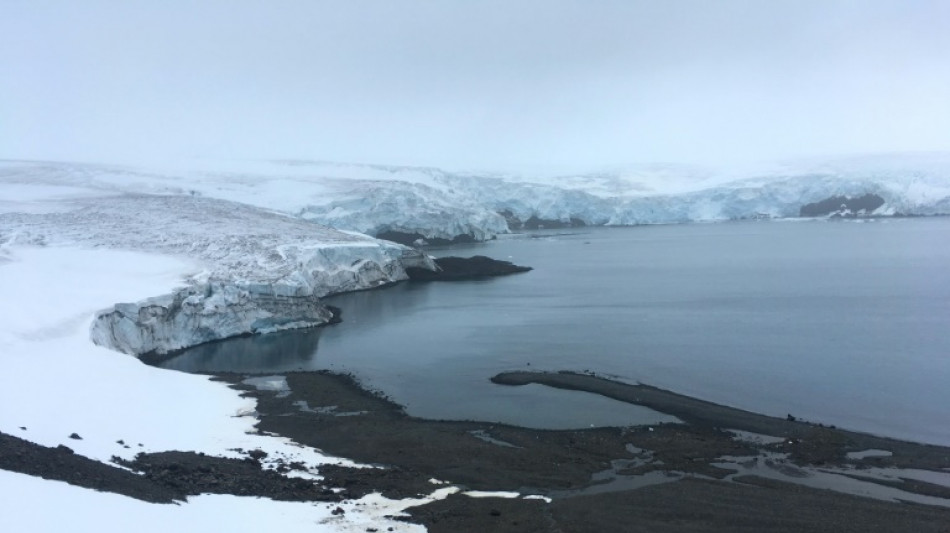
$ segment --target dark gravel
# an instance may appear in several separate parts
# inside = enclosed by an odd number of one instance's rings
[[[81,487],[120,494],[152,503],[171,503],[185,499],[186,493],[123,470],[76,454],[69,448],[63,445],[53,448],[43,446],[0,432],[0,469],[8,470],[52,480],[62,481]]]
[[[507,490],[556,496],[550,504],[540,500],[467,497],[460,494],[410,510],[410,521],[424,524],[430,532],[597,532],[610,531],[935,532],[950,533],[950,509],[881,501],[748,476],[717,482],[726,473],[709,463],[718,456],[752,454],[756,446],[734,441],[720,426],[789,436],[787,441],[770,449],[795,452],[797,461],[812,464],[840,464],[844,453],[858,446],[893,450],[894,457],[874,459],[875,464],[944,468],[950,465],[946,448],[919,445],[842,431],[797,420],[773,419],[700,401],[658,389],[619,384],[596,377],[574,374],[519,374],[498,379],[509,382],[535,382],[598,393],[623,401],[633,401],[680,417],[690,423],[567,431],[544,431],[483,423],[420,420],[407,415],[399,405],[361,388],[352,378],[325,373],[288,373],[291,395],[279,399],[274,392],[250,390],[234,375],[219,377],[258,399],[259,430],[275,432],[331,453],[380,466],[368,469],[322,466],[323,482],[317,483],[280,475],[302,465],[270,460],[261,450],[246,450],[244,459],[226,459],[185,451],[139,454],[133,461],[118,461],[132,472],[76,455],[64,445],[52,449],[0,432],[0,468],[124,495],[153,503],[172,503],[200,493],[232,494],[295,501],[336,501],[378,491],[392,498],[415,497],[438,488],[428,480],[433,477],[468,489]],[[595,494],[577,490],[594,485],[593,474],[610,469],[620,475],[656,470],[686,473],[685,479],[632,490],[625,488]],[[904,489],[944,497],[944,488],[921,483],[900,485]],[[294,402],[305,400],[312,410],[301,410]],[[648,452],[651,461],[630,461]],[[485,442],[486,435],[508,445]],[[631,462],[618,469],[617,459]]]

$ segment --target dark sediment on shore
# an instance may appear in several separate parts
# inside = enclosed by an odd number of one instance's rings
[[[734,471],[712,465],[722,456],[753,456],[765,450],[790,452],[795,463],[814,465],[843,465],[845,450],[869,445],[894,451],[894,456],[864,459],[863,464],[881,466],[893,465],[936,469],[950,466],[949,450],[783,420],[716,405],[648,386],[636,387],[578,374],[503,374],[497,381],[531,381],[602,394],[621,400],[632,390],[637,403],[672,414],[688,423],[638,427],[551,431],[476,422],[436,421],[413,418],[388,399],[362,389],[351,377],[324,373],[286,373],[291,394],[281,398],[268,391],[247,391],[258,399],[259,428],[348,458],[385,467],[371,470],[336,467],[326,470],[327,482],[345,488],[354,496],[377,490],[392,498],[425,494],[437,486],[427,483],[431,477],[468,489],[509,490],[551,496],[553,501],[456,496],[409,510],[413,521],[422,522],[431,532],[532,531],[733,531],[737,529],[783,531],[945,531],[942,524],[950,523],[950,509],[877,500],[749,475],[733,476],[727,481],[718,481]],[[648,473],[673,476],[667,482],[635,489],[604,489],[602,473],[612,471],[620,478]],[[768,445],[739,441],[724,428],[788,437],[782,442]],[[940,488],[921,484],[919,493],[943,497]],[[898,487],[914,493],[913,483]]]
[[[535,499],[475,498],[459,494],[409,510],[409,521],[424,524],[430,532],[521,532],[684,531],[947,532],[950,508],[882,501],[745,474],[716,466],[722,456],[752,456],[762,452],[789,452],[795,463],[834,466],[848,462],[842,455],[853,448],[872,447],[892,451],[894,456],[863,459],[862,464],[940,469],[950,467],[950,450],[784,420],[717,405],[648,386],[623,384],[581,374],[510,373],[497,376],[494,381],[507,384],[537,383],[600,394],[672,414],[687,423],[645,427],[536,430],[488,423],[424,420],[408,416],[400,406],[359,386],[351,377],[327,373],[286,373],[290,393],[256,389],[243,383],[244,375],[218,376],[258,400],[259,431],[273,432],[329,453],[380,466],[362,469],[326,465],[319,468],[324,479],[317,483],[281,475],[304,465],[278,464],[262,468],[262,451],[248,450],[244,459],[226,459],[185,451],[140,454],[134,461],[118,461],[136,473],[78,456],[63,448],[48,448],[0,433],[0,467],[149,501],[166,503],[207,492],[300,501],[333,501],[378,492],[393,498],[427,495],[440,486],[429,481],[433,478],[470,490],[509,490],[552,497],[551,503]],[[882,481],[904,491],[946,498],[945,487],[923,482]],[[723,428],[782,436],[782,442],[767,444],[738,440]],[[659,483],[647,486],[610,485],[614,479],[635,479],[644,474],[660,476]]]
[[[601,428],[582,431],[546,432],[488,423],[422,420],[406,415],[402,408],[388,400],[363,390],[351,378],[327,373],[302,372],[285,374],[291,393],[282,397],[266,391],[247,391],[258,399],[259,429],[287,436],[301,443],[360,462],[393,465],[405,472],[415,472],[421,480],[442,479],[477,490],[516,490],[526,487],[578,488],[587,484],[592,473],[609,468],[611,460],[626,453],[617,428]],[[385,485],[386,480],[381,478],[383,493],[392,496],[416,496],[418,492],[404,492]],[[508,446],[493,443],[489,439],[505,442]],[[306,403],[308,410],[301,409],[301,401]],[[362,472],[373,476],[380,473]]]
[[[287,501],[339,501],[349,496],[346,492],[335,492],[305,479],[285,477],[282,473],[300,467],[277,460],[275,470],[262,470],[259,450],[248,451],[245,459],[215,457],[193,452],[177,451],[138,454],[134,460],[112,459],[120,468],[76,454],[66,446],[47,447],[10,435],[0,433],[0,469],[8,470],[105,492],[110,492],[152,503],[172,503],[185,501],[188,496],[211,493],[261,497]]]
[[[50,480],[62,481],[73,485],[96,490],[116,493],[152,503],[172,503],[178,500],[184,500],[186,496],[184,492],[154,483],[131,472],[96,461],[76,454],[69,448],[63,445],[54,448],[42,446],[14,436],[0,433],[0,469],[17,472]]]
[[[534,500],[476,499],[458,496],[409,510],[414,520],[423,522],[430,533],[478,532],[518,533],[523,532],[552,533],[561,532],[596,533],[616,531],[654,533],[763,531],[779,533],[826,532],[830,533],[899,532],[945,532],[948,514],[941,509],[888,503],[757,478],[743,483],[726,483],[688,477],[678,482],[652,486],[636,490],[557,500],[550,504]]]

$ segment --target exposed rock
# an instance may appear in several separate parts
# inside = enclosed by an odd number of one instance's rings
[[[152,503],[169,503],[185,500],[186,494],[157,485],[137,474],[77,454],[70,448],[61,444],[55,447],[47,447],[0,432],[0,470],[17,472],[50,480],[55,480],[86,488],[113,492]],[[3,529],[10,532],[9,526]]]
[[[244,460],[210,456],[194,452],[168,451],[148,454],[138,454],[133,461],[114,458],[115,463],[140,474],[140,478],[154,485],[181,495],[216,494],[231,494],[239,496],[257,496],[283,501],[340,501],[347,497],[347,493],[338,493],[311,480],[284,476],[274,469],[262,469],[259,461],[250,458]]]
[[[804,217],[836,216],[843,217],[855,217],[861,215],[869,214],[884,205],[885,200],[879,195],[869,193],[858,197],[834,196],[821,201],[807,204],[801,207],[799,216]]]
[[[566,219],[559,219],[541,218],[536,215],[532,215],[524,220],[515,215],[511,210],[506,209],[498,212],[506,219],[509,229],[514,230],[560,229],[564,228],[583,227],[588,225],[582,218],[573,216]]]
[[[439,267],[438,271],[415,268],[408,268],[406,271],[410,279],[416,281],[455,281],[505,275],[530,271],[532,267],[519,266],[507,261],[498,260],[483,256],[474,256],[469,258],[455,257],[436,258],[435,263]]]
[[[391,230],[385,230],[376,234],[377,238],[386,240],[409,246],[422,246],[429,245],[440,246],[453,244],[478,242],[473,234],[463,234],[457,235],[450,239],[437,237],[426,237],[422,234],[417,232],[413,233]]]

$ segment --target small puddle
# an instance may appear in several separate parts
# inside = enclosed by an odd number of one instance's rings
[[[889,457],[893,455],[892,451],[875,449],[865,450],[845,453],[848,459],[861,460],[868,458],[881,457]]]
[[[338,406],[334,405],[317,407],[316,408],[310,407],[306,400],[300,400],[293,402],[293,405],[298,408],[299,411],[304,412],[342,417],[363,415],[369,413],[366,411],[338,411]]]
[[[252,386],[261,391],[272,391],[277,392],[277,397],[281,398],[289,396],[291,392],[285,376],[279,375],[273,375],[269,376],[262,376],[244,379],[241,383]]]
[[[785,441],[785,438],[776,436],[768,435],[733,429],[727,429],[728,432],[734,435],[734,440],[753,444],[766,445],[781,443]]]
[[[621,473],[625,470],[650,465],[660,466],[664,463],[655,460],[652,452],[637,447],[631,444],[627,444],[626,449],[636,456],[631,458],[617,459],[611,461],[611,468],[592,474],[590,481],[591,485],[583,488],[553,491],[547,492],[548,496],[555,499],[638,489],[655,485],[677,481],[691,474],[687,474],[677,471],[655,470],[641,474],[628,475]]]
[[[787,461],[787,454],[764,452],[758,456],[750,457],[736,457],[722,456],[713,466],[736,471],[736,473],[725,476],[724,481],[732,481],[741,476],[752,476],[791,483],[818,489],[826,489],[881,500],[896,502],[908,502],[946,507],[950,507],[950,499],[913,493],[875,483],[871,480],[876,479],[884,481],[902,481],[901,478],[918,480],[950,487],[950,474],[910,469],[859,469],[843,467],[826,468],[800,467]],[[856,479],[848,476],[861,476],[869,481]]]
[[[516,448],[523,448],[513,444],[493,437],[488,433],[484,430],[473,430],[468,432],[470,434],[474,437],[485,442],[496,445],[505,447]]]

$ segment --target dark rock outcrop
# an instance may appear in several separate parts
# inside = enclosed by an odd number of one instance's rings
[[[408,268],[406,271],[410,279],[416,281],[453,281],[484,278],[530,271],[532,267],[519,266],[507,261],[498,260],[483,256],[474,256],[469,258],[455,257],[436,258],[435,261],[440,270],[435,272],[419,268]]]
[[[799,216],[804,217],[839,216],[844,217],[854,217],[861,213],[869,214],[883,205],[885,201],[881,196],[869,193],[862,196],[853,198],[844,196],[834,196],[821,201],[807,204],[801,207]]]
[[[450,239],[431,237],[426,237],[419,233],[410,233],[391,230],[386,230],[376,234],[374,237],[409,246],[418,246],[425,245],[440,246],[452,244],[469,243],[476,242],[475,236],[467,234],[458,235]]]
[[[540,218],[535,215],[530,216],[527,220],[522,220],[511,211],[506,209],[498,212],[506,219],[509,229],[514,231],[521,230],[554,229],[581,227],[587,226],[587,224],[583,219],[576,217],[571,217],[567,220],[551,219]]]

